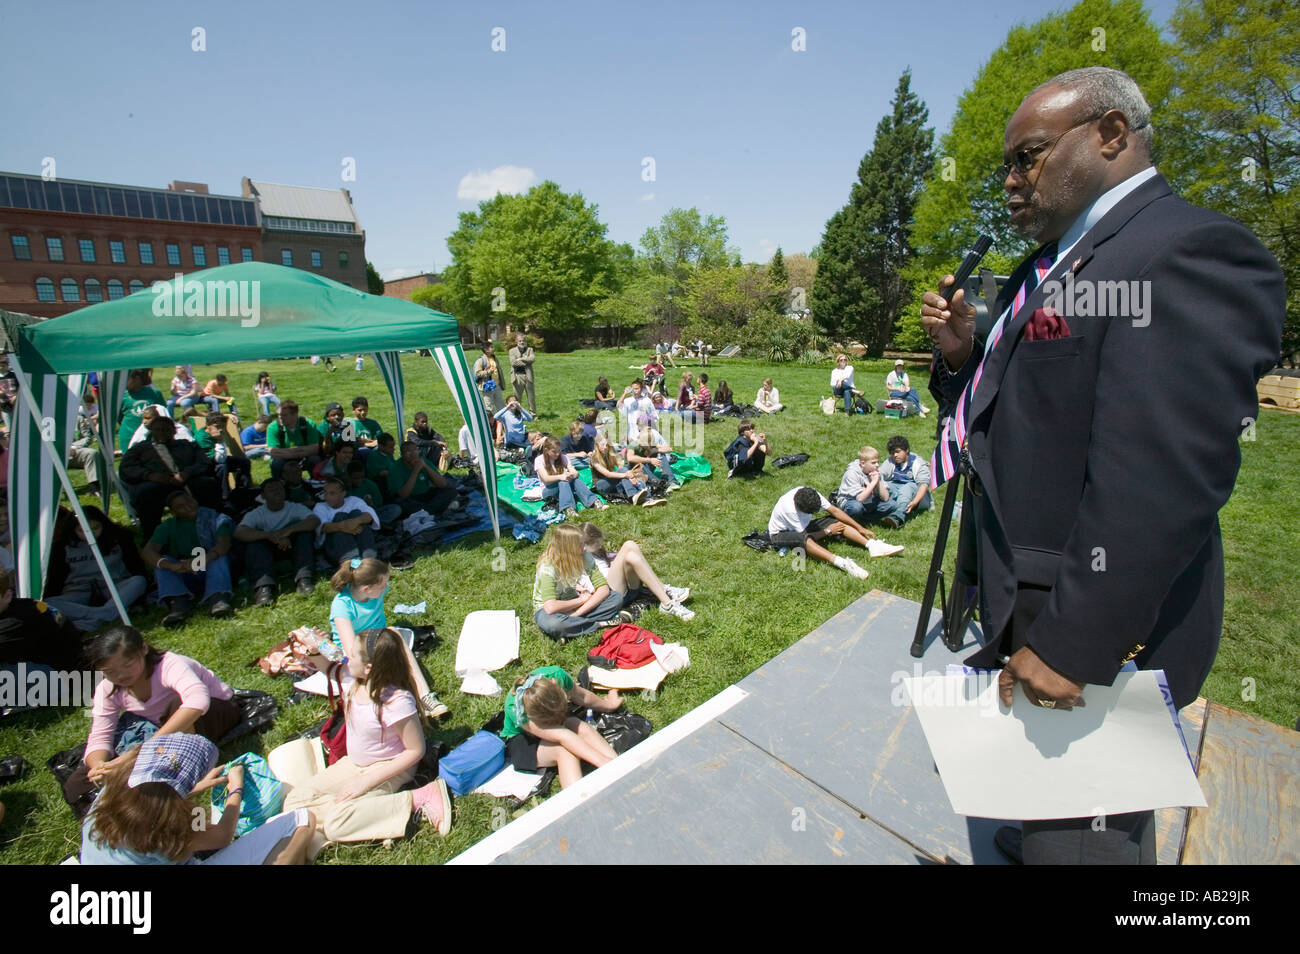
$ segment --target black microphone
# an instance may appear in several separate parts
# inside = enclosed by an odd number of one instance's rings
[[[962,288],[978,266],[981,260],[991,247],[993,239],[986,234],[981,234],[967,253],[955,274],[955,281],[948,288],[944,296],[951,306],[951,300],[947,295],[955,295],[956,291]]]

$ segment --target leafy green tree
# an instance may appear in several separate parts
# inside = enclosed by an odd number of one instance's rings
[[[366,266],[367,289],[370,294],[379,295],[384,295],[384,282],[372,262],[367,261]]]
[[[723,266],[697,269],[687,282],[683,311],[686,319],[684,333],[688,339],[701,338],[718,347],[744,336],[744,330],[749,323],[780,315],[782,299],[781,292],[773,283],[766,269],[756,266]]]
[[[1300,349],[1300,188],[1300,30],[1300,6],[1288,0],[1182,0],[1169,24],[1176,38],[1175,87],[1166,117],[1154,116],[1160,167],[1176,190],[1191,202],[1229,214],[1253,229],[1282,265],[1289,291],[1283,353],[1289,356]]]
[[[653,324],[661,327],[672,325],[674,318],[670,296],[674,286],[671,276],[656,273],[644,266],[625,279],[622,289],[617,294],[606,297],[595,305],[595,313],[615,330],[615,340],[621,340],[623,330]]]
[[[614,244],[605,238],[606,226],[599,221],[596,206],[588,204],[580,194],[566,194],[552,181],[537,185],[523,195],[498,196],[481,204],[477,213],[461,213],[459,229],[447,241],[453,260],[443,278],[465,319],[484,325],[493,320],[560,330],[575,330],[590,326],[594,305],[617,287],[619,276]]]
[[[950,128],[940,141],[936,161],[917,206],[911,234],[920,272],[946,266],[950,272],[981,231],[987,230],[995,239],[994,249],[1018,259],[1029,251],[1028,245],[1009,225],[1000,171],[1005,126],[1023,98],[1037,85],[1066,70],[1097,65],[1121,69],[1133,77],[1158,115],[1172,83],[1171,49],[1151,20],[1141,0],[1081,0],[1067,11],[1051,14],[1033,24],[1013,27],[960,99]],[[920,288],[912,294],[919,305]]]
[[[647,229],[640,241],[643,254],[654,271],[671,276],[682,286],[695,268],[713,268],[739,263],[738,253],[727,246],[728,235],[725,220],[722,216],[701,217],[697,208],[671,209],[663,217],[659,226]]]
[[[821,244],[821,252],[810,304],[816,320],[828,330],[858,337],[871,355],[880,355],[888,343],[909,293],[903,273],[913,254],[909,235],[915,203],[932,163],[933,130],[927,127],[928,109],[910,90],[911,71],[904,71],[899,80],[890,113],[878,123],[872,149],[862,160],[847,204],[829,219]]]
[[[445,283],[439,282],[434,284],[421,287],[412,292],[410,301],[436,311],[452,314],[449,291]]]

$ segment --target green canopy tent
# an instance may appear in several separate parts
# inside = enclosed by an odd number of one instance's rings
[[[349,353],[373,353],[402,420],[405,387],[398,352],[429,348],[468,425],[474,452],[482,466],[484,490],[494,530],[499,539],[498,505],[490,423],[460,344],[455,318],[403,300],[371,295],[307,271],[261,263],[241,263],[181,275],[124,298],[93,305],[64,316],[24,327],[4,313],[4,327],[14,349],[9,361],[19,380],[20,395],[12,422],[9,453],[9,503],[18,595],[35,596],[42,592],[60,494],[59,481],[84,526],[85,519],[67,476],[65,462],[87,373],[100,372],[101,444],[110,463],[127,369],[178,364],[308,357],[326,341]]]

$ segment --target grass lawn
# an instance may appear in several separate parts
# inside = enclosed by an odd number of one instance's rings
[[[696,618],[689,624],[650,610],[640,624],[691,649],[693,666],[668,680],[654,698],[629,693],[628,706],[662,727],[749,673],[873,587],[920,600],[937,521],[937,509],[884,538],[907,546],[898,558],[860,561],[872,574],[865,582],[829,567],[811,564],[796,577],[795,561],[744,548],[740,536],[765,524],[778,495],[806,483],[829,495],[858,447],[868,442],[883,451],[890,435],[904,433],[922,456],[932,450],[933,419],[824,416],[815,401],[829,393],[829,365],[810,368],[733,359],[709,367],[711,388],[726,379],[740,400],[749,403],[764,377],[772,374],[788,410],[761,422],[778,454],[811,453],[808,463],[753,482],[727,482],[723,450],[735,435],[734,418],[707,427],[704,452],[715,466],[713,480],[690,482],[661,506],[648,510],[622,506],[594,515],[613,544],[635,537],[664,581],[691,587]],[[1299,416],[1263,410],[1253,441],[1242,441],[1243,463],[1235,494],[1221,514],[1227,561],[1227,597],[1222,645],[1204,693],[1217,701],[1290,727],[1300,712],[1300,654],[1291,626],[1300,616],[1293,557],[1300,547]],[[558,646],[535,629],[529,602],[538,547],[505,538],[498,553],[489,535],[479,535],[442,550],[420,554],[414,569],[394,574],[386,604],[429,602],[423,622],[435,624],[443,642],[423,660],[451,714],[429,734],[455,746],[498,710],[502,699],[460,695],[452,670],[455,644],[465,614],[478,609],[515,609],[522,618],[521,662],[494,675],[504,687],[539,664],[559,664],[576,673],[595,638]],[[183,630],[164,630],[157,608],[134,619],[154,645],[198,658],[233,686],[269,690],[282,701],[276,726],[223,752],[229,758],[249,747],[264,753],[325,717],[324,700],[287,705],[290,681],[265,677],[248,664],[297,625],[325,623],[332,592],[322,578],[312,596],[282,595],[274,608],[248,608],[246,590],[237,594],[238,615],[221,623],[198,615]],[[78,849],[79,830],[44,763],[56,751],[83,742],[89,727],[88,710],[47,710],[7,718],[0,725],[0,756],[20,753],[33,765],[25,778],[0,790],[8,812],[0,826],[0,863],[53,863]],[[314,421],[330,399],[348,405],[357,393],[369,397],[372,416],[395,433],[391,403],[372,360],[361,374],[343,359],[332,374],[303,360],[194,368],[201,381],[225,370],[246,419],[257,370],[270,370],[283,398],[295,398]],[[620,390],[644,352],[609,350],[537,357],[536,370],[540,425],[560,435],[603,374]],[[391,848],[369,845],[330,848],[318,860],[336,863],[438,863],[466,849],[510,817],[486,795],[457,799],[455,828],[445,841],[426,830]],[[407,411],[427,410],[434,427],[453,439],[461,422],[433,360],[406,355]],[[856,360],[857,384],[875,396],[893,362]],[[914,365],[908,372],[923,386],[925,369]],[[1243,697],[1243,680],[1253,680],[1253,699]],[[267,463],[256,462],[254,478],[267,474]],[[163,390],[171,369],[156,371]],[[894,634],[900,644],[911,640],[911,631]]]

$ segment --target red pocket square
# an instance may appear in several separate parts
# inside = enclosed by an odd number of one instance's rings
[[[1024,339],[1028,341],[1045,340],[1068,337],[1072,334],[1068,325],[1063,317],[1059,315],[1050,307],[1036,309],[1025,328]]]

